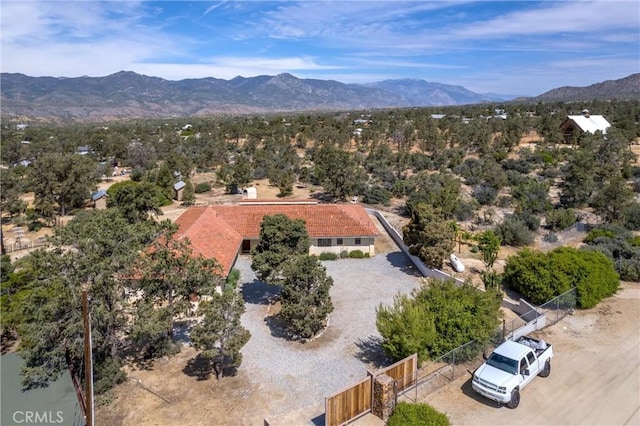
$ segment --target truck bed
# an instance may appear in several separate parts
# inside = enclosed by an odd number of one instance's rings
[[[526,336],[522,336],[515,341],[533,349],[537,357],[540,358],[541,354],[550,348],[551,348],[551,344],[547,343],[543,340],[536,339]]]

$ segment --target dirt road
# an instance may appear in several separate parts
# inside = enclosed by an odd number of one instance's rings
[[[640,283],[623,283],[623,289],[591,311],[579,311],[536,335],[555,345],[552,375],[548,378],[537,378],[523,391],[520,405],[515,411],[500,406],[475,394],[472,389],[468,375],[429,396],[426,402],[448,415],[452,424],[457,425],[640,425]]]

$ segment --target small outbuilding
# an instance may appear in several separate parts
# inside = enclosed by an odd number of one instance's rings
[[[91,197],[92,205],[94,209],[106,209],[107,197],[108,196],[106,190],[102,189],[98,191],[93,193]]]
[[[174,196],[175,200],[180,201],[182,201],[182,199],[185,186],[186,188],[186,184],[184,181],[180,180],[180,181],[174,184]]]
[[[249,187],[244,189],[243,189],[242,193],[243,199],[257,199],[257,189],[254,187]]]

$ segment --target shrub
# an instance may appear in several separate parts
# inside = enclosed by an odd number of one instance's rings
[[[130,177],[131,180],[135,182],[141,182],[144,176],[145,171],[142,167],[138,166],[137,166],[132,169],[132,171]]]
[[[578,218],[574,210],[569,208],[568,209],[562,208],[546,211],[545,217],[546,227],[551,230],[562,230],[567,228],[575,224]]]
[[[590,230],[584,240],[584,242],[590,244],[594,242],[598,239],[603,237],[608,238],[630,239],[632,235],[628,230],[618,225],[612,224],[603,224],[605,225],[600,225]]]
[[[338,257],[335,253],[327,252],[323,252],[318,256],[319,258],[319,260],[326,261],[332,260],[336,260]]]
[[[38,232],[44,225],[39,221],[31,221],[33,222],[29,222],[27,227],[29,232]]]
[[[557,234],[553,233],[549,233],[545,235],[544,235],[543,239],[545,242],[554,243],[558,241],[558,237]]]
[[[541,252],[526,249],[508,259],[502,281],[509,287],[519,292],[528,300],[539,305],[575,287],[577,294],[577,304],[579,308],[588,309],[594,307],[603,299],[612,295],[617,291],[619,284],[619,277],[615,270],[613,262],[602,253],[595,250],[581,250],[569,247],[560,247],[546,254]]]
[[[635,202],[628,205],[624,210],[624,223],[627,228],[633,230],[640,230],[640,203]]]
[[[348,256],[349,252],[346,250],[344,250],[340,252],[340,258],[345,259],[343,258],[348,258]]]
[[[523,221],[526,225],[529,230],[534,232],[539,229],[541,222],[540,218],[534,214],[528,211],[523,211],[513,216]]]
[[[447,426],[451,424],[447,415],[438,411],[429,405],[422,403],[414,404],[403,402],[397,404],[393,413],[389,418],[387,422],[387,426],[406,426],[410,425],[415,426]]]
[[[389,205],[392,196],[391,192],[384,188],[379,186],[373,186],[365,191],[363,195],[363,202],[370,204],[378,204]]]
[[[229,274],[226,279],[226,286],[225,284],[226,289],[235,289],[240,278],[240,272],[237,268],[232,268]]]
[[[195,187],[195,193],[202,193],[207,192],[211,190],[211,186],[210,183],[206,182],[201,182],[203,183],[198,183]]]
[[[348,256],[350,258],[364,258],[364,253],[360,250],[354,250],[350,252],[349,251]]]
[[[513,199],[511,196],[505,195],[504,196],[500,196],[498,199],[497,206],[499,207],[508,208],[512,206]]]
[[[482,344],[488,342],[493,336],[497,326],[501,300],[500,293],[489,291],[482,293],[468,283],[459,288],[450,281],[442,282],[431,278],[427,285],[415,291],[412,298],[406,294],[395,295],[392,306],[379,305],[376,311],[376,326],[383,339],[382,348],[387,355],[394,359],[401,359],[412,354],[417,353],[420,360],[435,359],[471,340],[476,340],[480,344],[474,348],[476,356],[480,353]]]
[[[619,274],[620,274],[620,278],[624,280],[636,282],[640,281],[640,259],[620,259],[616,264],[616,268]]]
[[[460,221],[464,221],[468,220],[472,218],[475,211],[478,207],[478,202],[474,200],[469,200],[467,201],[461,201],[458,205],[456,209],[454,210],[453,214],[456,219]]]
[[[501,238],[503,244],[514,246],[524,246],[533,243],[534,238],[532,233],[527,225],[523,220],[512,215],[507,215],[502,223],[497,227],[496,232]]]
[[[473,190],[472,196],[482,205],[489,205],[494,203],[497,197],[498,191],[494,188],[489,186],[481,185]]]

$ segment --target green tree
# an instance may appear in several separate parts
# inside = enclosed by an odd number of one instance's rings
[[[55,379],[70,366],[77,372],[82,372],[83,354],[83,328],[81,314],[81,290],[87,289],[91,297],[91,324],[93,332],[93,354],[95,370],[95,392],[102,392],[125,377],[120,368],[124,348],[123,339],[126,332],[126,316],[124,310],[123,287],[119,278],[127,270],[138,252],[155,231],[155,226],[152,222],[131,224],[114,209],[79,213],[65,228],[58,228],[50,240],[50,247],[46,250],[37,250],[21,260],[20,271],[12,273],[11,280],[15,279],[9,306],[10,320],[20,336],[20,354],[25,360],[23,382],[27,388],[43,386]]]
[[[483,262],[487,268],[492,268],[497,258],[501,243],[501,239],[496,233],[491,230],[489,230],[482,233],[479,237],[478,242],[479,242],[478,247],[482,255]]]
[[[429,280],[427,285],[414,292],[413,298],[403,295],[396,296],[392,307],[378,306],[376,324],[383,339],[382,345],[385,352],[395,359],[403,358],[414,353],[418,354],[419,359],[434,359],[472,340],[482,344],[487,342],[494,336],[499,320],[499,312],[501,300],[500,294],[492,291],[482,292],[467,284],[457,288],[452,281]]]
[[[303,338],[311,338],[325,327],[328,315],[334,310],[329,292],[333,284],[332,278],[326,275],[326,269],[315,256],[301,255],[296,257],[286,264],[283,270],[283,277],[281,296],[282,307],[280,315],[289,325],[291,332]]]
[[[454,248],[454,240],[455,234],[449,223],[446,222],[439,210],[432,207],[430,205],[421,203],[414,206],[411,211],[411,217],[410,221],[403,229],[403,236],[404,242],[409,248],[410,253],[422,259],[429,268],[441,268],[445,258],[447,258]]]
[[[625,216],[624,214],[627,207],[633,202],[634,193],[624,178],[620,176],[615,176],[607,181],[594,197],[591,204],[594,208],[596,213],[600,215],[605,222],[612,223],[623,223]]]
[[[89,199],[91,192],[96,186],[96,163],[88,157],[74,154],[45,154],[36,159],[30,171],[30,186],[34,193],[35,203],[41,206],[54,206],[60,216],[66,215],[69,208],[77,208],[84,207],[84,203]]]
[[[165,197],[172,200],[174,191],[173,187],[175,180],[173,173],[168,164],[166,163],[162,163],[156,173],[153,183],[159,187],[162,191]]]
[[[137,269],[142,276],[138,281],[138,287],[143,293],[142,302],[154,307],[159,311],[166,311],[166,314],[157,314],[166,319],[164,323],[167,341],[173,341],[175,316],[187,309],[190,295],[195,294],[214,294],[216,287],[222,287],[224,282],[219,265],[215,259],[206,259],[200,256],[196,257],[188,239],[177,239],[173,237],[177,227],[165,220],[162,234],[145,250],[145,254],[138,259]],[[144,322],[145,318],[141,316],[137,319]],[[149,316],[154,319],[154,314]]]
[[[445,219],[451,219],[460,204],[460,180],[450,173],[437,173],[433,174],[425,173],[421,173],[412,178],[414,186],[413,190],[409,195],[406,205],[409,214],[416,205],[421,203],[428,204],[440,210]]]
[[[347,152],[337,149],[331,145],[324,145],[314,157],[316,165],[316,176],[322,185],[324,190],[330,195],[340,200],[345,200],[348,196],[360,193],[363,189],[366,177],[362,168],[353,155]]]
[[[296,177],[292,170],[275,170],[275,169],[271,171],[269,179],[270,184],[274,185],[278,187],[280,191],[277,197],[285,197],[290,196],[293,192],[293,185],[295,182]]]
[[[240,320],[242,315],[245,311],[244,303],[241,296],[233,291],[226,291],[221,294],[214,293],[211,300],[200,302],[198,310],[203,317],[202,321],[191,329],[190,337],[195,346],[212,365],[218,379],[223,377],[224,373],[230,369],[236,370],[241,365],[242,355],[240,351],[250,338],[250,332],[243,327]]]
[[[273,216],[264,216],[261,226],[258,245],[252,250],[252,268],[259,280],[274,284],[280,283],[284,277],[282,271],[286,262],[297,255],[308,254],[310,246],[310,241],[305,222],[300,219],[291,219],[281,213]]]
[[[195,204],[196,199],[195,194],[195,190],[193,185],[189,179],[187,179],[185,183],[185,186],[182,197],[182,205],[187,206],[191,206]]]
[[[25,213],[28,204],[20,198],[26,189],[26,183],[20,173],[14,167],[10,169],[0,168],[0,212],[7,213],[11,217]]]
[[[148,182],[139,183],[131,181],[124,181],[112,185],[107,191],[107,206],[110,208],[118,208],[122,213],[122,215],[132,223],[149,219],[151,214],[160,215],[164,214],[160,208],[165,197],[164,193],[155,184]]]
[[[243,187],[247,185],[251,182],[252,178],[252,173],[251,162],[246,156],[242,155],[237,155],[235,162],[232,166],[231,173],[229,177],[229,181],[227,183],[227,190],[230,191],[234,186],[237,188]]]
[[[421,360],[428,358],[427,349],[428,343],[437,339],[434,321],[425,305],[417,303],[406,295],[399,294],[394,297],[393,305],[389,307],[380,304],[376,311],[376,326],[383,339],[382,346],[385,353],[395,360],[402,359],[416,353]]]

